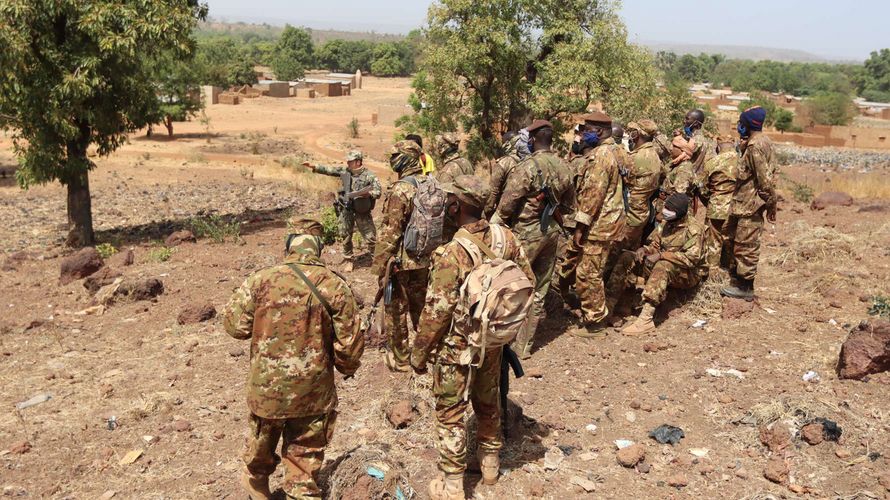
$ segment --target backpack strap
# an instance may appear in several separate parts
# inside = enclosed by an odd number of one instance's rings
[[[409,184],[416,188],[420,187],[419,186],[419,182],[416,176],[409,176],[402,179],[400,179],[396,182],[401,182]]]
[[[478,248],[478,250],[485,254],[488,258],[493,260],[498,258],[494,251],[480,239],[465,229],[461,228],[455,236],[455,238],[461,237],[460,238],[468,241]]]
[[[328,313],[329,317],[333,319],[333,309],[328,301],[327,301],[314,284],[297,265],[291,263],[287,264],[304,282],[312,293],[320,302]]]
[[[491,248],[498,257],[503,259],[506,251],[506,236],[504,227],[498,224],[490,224],[491,235],[492,239]]]

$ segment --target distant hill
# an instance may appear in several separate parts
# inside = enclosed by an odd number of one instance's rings
[[[261,39],[275,40],[283,30],[283,26],[278,25],[238,22],[234,23],[211,21],[200,23],[197,32],[198,38],[216,35],[246,36],[252,34]],[[336,30],[319,30],[310,28],[314,44],[320,44],[333,39],[340,39],[352,41],[362,40],[375,42],[392,41],[398,41],[404,39],[403,35],[379,33],[373,31],[365,32],[340,31]]]
[[[690,54],[697,55],[703,52],[709,54],[723,54],[729,59],[768,60],[783,62],[851,62],[833,60],[801,50],[751,46],[689,44],[674,42],[643,42],[643,44],[653,52],[664,51],[673,52],[679,55]]]

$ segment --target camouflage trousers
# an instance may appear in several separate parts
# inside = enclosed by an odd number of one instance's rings
[[[569,238],[564,244],[564,248],[558,260],[556,267],[556,271],[558,278],[558,285],[560,293],[565,297],[569,293],[571,288],[575,285],[577,274],[577,267],[581,257],[582,249],[576,246],[573,238]]]
[[[544,314],[544,302],[550,287],[556,264],[556,259],[559,242],[559,233],[551,232],[550,234],[531,240],[520,240],[529,261],[536,280],[534,299],[529,319],[512,344],[515,351],[521,357],[526,357],[530,355],[534,337],[540,320]]]
[[[718,268],[723,260],[724,249],[728,243],[729,237],[727,232],[728,224],[726,220],[706,218],[707,231],[705,238],[705,248],[706,254],[705,261],[708,268]]]
[[[645,220],[644,223],[637,226],[633,226],[627,225],[625,231],[625,236],[623,242],[623,249],[635,251],[642,246],[642,237],[646,227]]]
[[[467,429],[466,416],[468,406],[471,402],[477,421],[476,439],[479,447],[486,450],[497,451],[502,447],[501,432],[501,412],[499,396],[501,368],[502,348],[487,350],[481,367],[473,369],[467,366],[437,363],[433,369],[433,392],[436,399],[436,447],[439,454],[438,468],[446,474],[463,474],[466,469],[467,439]],[[469,383],[469,403],[464,397]]]
[[[288,497],[300,499],[307,498],[321,498],[321,491],[317,485],[318,475],[324,460],[324,451],[332,436],[337,415],[333,410],[330,414],[288,419],[267,419],[251,414],[248,420],[250,426],[243,458],[248,472],[254,477],[271,475],[283,458],[285,463],[284,490]],[[274,452],[281,440],[281,458]]]
[[[351,210],[341,210],[339,214],[339,235],[343,242],[344,254],[348,257],[353,255],[353,234],[357,228],[362,237],[364,246],[368,251],[373,253],[376,242],[376,230],[371,213],[359,214]]]
[[[396,272],[395,279],[398,286],[394,289],[391,303],[385,307],[385,327],[389,337],[389,348],[397,365],[403,367],[408,366],[410,354],[408,316],[410,315],[412,324],[416,330],[420,320],[420,316],[424,306],[428,284],[429,269],[416,269]]]
[[[606,303],[605,288],[603,280],[608,257],[614,244],[608,241],[588,241],[584,243],[583,250],[577,270],[577,278],[575,286],[577,294],[580,300],[583,319],[586,323],[595,323],[604,319],[609,313]]]
[[[759,260],[760,248],[760,241],[764,226],[763,209],[751,216],[747,217],[731,216],[726,222],[726,233],[730,243],[730,272],[743,279],[754,280]]]
[[[660,260],[653,265],[645,261],[641,263],[636,262],[633,254],[629,252],[622,252],[610,277],[607,287],[607,293],[610,304],[616,304],[626,287],[635,283],[637,275],[645,278],[646,282],[642,296],[645,301],[656,306],[666,299],[669,288],[688,289],[697,286],[700,281],[700,275],[695,270],[691,270],[665,260]]]

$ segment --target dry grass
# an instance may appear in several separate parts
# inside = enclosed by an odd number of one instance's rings
[[[890,176],[884,171],[876,171],[867,173],[858,173],[848,172],[829,174],[827,178],[823,179],[819,176],[815,179],[808,175],[800,176],[794,176],[796,179],[790,179],[793,183],[811,188],[816,195],[826,192],[835,191],[844,192],[857,199],[877,199],[890,200]],[[794,186],[781,185],[779,189],[789,197],[794,197]]]
[[[721,289],[729,284],[728,274],[724,272],[710,275],[699,287],[691,298],[684,304],[684,315],[692,319],[715,318],[720,316],[722,309],[722,298],[720,294]]]
[[[853,237],[827,227],[814,227],[802,221],[795,221],[791,227],[792,239],[788,247],[766,259],[770,264],[781,267],[788,263],[793,264],[800,264],[806,262],[815,262],[853,257],[855,253],[856,241]]]
[[[368,476],[368,471],[370,467],[384,473],[383,481],[374,480],[367,483],[367,490],[362,492],[367,494],[367,499],[388,499],[397,497],[396,491],[399,490],[406,499],[414,498],[416,494],[407,481],[408,475],[401,464],[396,463],[389,459],[391,452],[388,446],[372,445],[356,447],[338,458],[327,481],[331,498],[340,498],[345,494],[362,478]]]
[[[319,196],[324,194],[336,192],[340,185],[340,181],[336,178],[312,173],[303,167],[297,167],[293,169],[294,183],[296,189],[303,193],[310,193]]]

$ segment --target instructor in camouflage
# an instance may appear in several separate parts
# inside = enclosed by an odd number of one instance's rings
[[[739,159],[733,141],[728,138],[718,138],[718,144],[719,154],[706,162],[698,182],[701,187],[700,196],[707,204],[706,223],[707,228],[706,245],[706,262],[709,269],[713,271],[721,266],[723,250],[728,238],[726,221],[729,217],[732,198],[735,188],[735,173]]]
[[[462,156],[459,149],[460,143],[460,138],[458,134],[454,133],[446,133],[441,135],[436,136],[435,141],[438,155],[442,160],[442,165],[435,174],[437,179],[440,183],[451,183],[458,175],[474,175],[475,169],[471,162]]]
[[[322,226],[316,220],[300,219],[295,222],[286,243],[286,257],[283,263],[253,273],[234,293],[223,314],[224,329],[235,339],[250,340],[250,363],[247,384],[247,395],[249,432],[243,457],[247,469],[242,477],[242,484],[252,499],[270,499],[269,478],[283,457],[285,462],[284,491],[291,498],[322,498],[317,479],[323,462],[325,448],[331,439],[336,419],[337,398],[334,380],[334,368],[349,378],[358,369],[365,342],[359,330],[356,304],[349,286],[320,262]],[[274,453],[281,440],[282,457]]]

